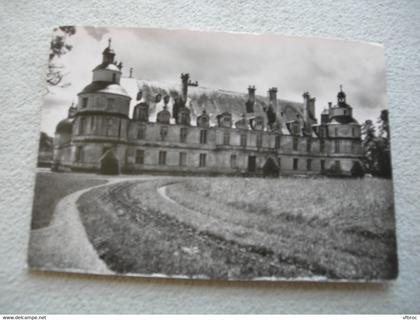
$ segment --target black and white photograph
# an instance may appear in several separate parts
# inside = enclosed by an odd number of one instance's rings
[[[35,270],[93,274],[192,279],[282,281],[383,281],[396,279],[398,274],[395,219],[386,88],[386,75],[383,46],[375,43],[262,34],[131,28],[61,26],[54,29],[51,38],[41,119],[38,160],[28,252],[28,266]]]

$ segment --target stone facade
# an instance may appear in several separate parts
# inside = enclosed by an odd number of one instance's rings
[[[269,103],[263,114],[254,113],[256,99],[254,86],[248,87],[248,100],[244,104],[241,119],[233,122],[233,115],[226,111],[219,114],[215,125],[211,125],[210,118],[205,108],[192,124],[191,111],[187,105],[189,86],[198,86],[198,82],[191,82],[188,74],[181,74],[182,91],[175,101],[171,112],[168,105],[171,98],[167,96],[163,97],[164,106],[154,119],[150,119],[150,104],[160,101],[162,97],[156,97],[156,101],[143,101],[141,91],[135,97],[139,102],[134,108],[132,118],[129,113],[131,97],[120,84],[122,64],[116,65],[114,60],[115,54],[110,45],[103,51],[103,62],[93,70],[93,81],[79,93],[77,107],[71,106],[68,116],[57,125],[54,141],[53,168],[57,170],[79,170],[108,173],[145,173],[227,175],[255,175],[274,176],[285,174],[327,174],[350,175],[353,166],[362,160],[361,133],[360,125],[352,118],[352,109],[346,102],[346,97],[341,87],[337,97],[337,104],[323,111],[319,125],[315,116],[315,100],[307,91],[303,95],[303,112],[290,121],[278,104],[276,87],[268,90]]]

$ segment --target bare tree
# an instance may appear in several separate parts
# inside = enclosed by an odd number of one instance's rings
[[[48,85],[55,86],[59,85],[63,87],[69,86],[71,83],[62,83],[65,75],[64,71],[64,66],[60,62],[60,57],[68,52],[72,49],[72,45],[69,44],[68,39],[70,37],[76,33],[76,28],[73,26],[61,26],[54,29],[53,33],[53,37],[50,44],[50,50],[48,68],[47,77],[47,81]]]

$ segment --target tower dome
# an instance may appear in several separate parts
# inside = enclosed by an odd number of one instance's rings
[[[67,118],[62,120],[57,124],[56,129],[56,131],[55,129],[56,134],[71,134],[72,132],[72,127],[74,119]]]
[[[345,107],[346,105],[346,95],[342,88],[342,85],[340,85],[340,90],[337,95],[337,105],[340,107]]]
[[[103,56],[102,63],[97,66],[93,69],[93,82],[109,82],[120,85],[120,82],[122,65],[121,61],[118,65],[115,59],[115,53],[111,46],[111,39],[109,39],[108,47],[104,49],[102,54]]]
[[[77,113],[82,114],[96,112],[104,112],[108,114],[118,114],[128,117],[130,96],[127,92],[120,84],[122,64],[115,61],[115,52],[111,47],[111,39],[109,39],[108,46],[104,49],[102,54],[103,56],[102,63],[96,66],[93,70],[92,82],[89,84],[78,94],[79,98]]]
[[[103,54],[103,63],[107,63],[110,64],[114,62],[115,54],[114,50],[111,47],[111,38],[109,38],[108,43],[108,47],[104,49]]]
[[[346,102],[346,95],[342,88],[342,85],[340,85],[340,90],[337,95],[337,105],[336,105],[330,109],[330,122],[332,123],[341,124],[358,123],[354,119],[352,115],[352,107],[348,104]]]

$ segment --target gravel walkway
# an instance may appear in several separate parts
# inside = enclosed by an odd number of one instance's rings
[[[84,193],[97,187],[97,186],[75,192],[61,199],[55,208],[52,221],[49,226],[41,229],[31,230],[30,241],[28,252],[28,262],[29,266],[36,269],[57,271],[80,272],[85,272],[103,274],[107,274],[112,273],[98,256],[95,250],[88,239],[83,225],[80,219],[78,210],[76,204],[77,199]]]

